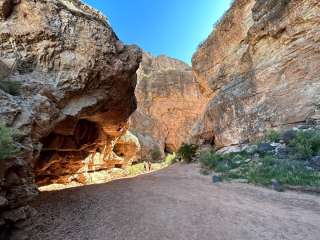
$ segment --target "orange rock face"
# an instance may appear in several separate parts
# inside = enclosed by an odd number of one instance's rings
[[[140,142],[142,151],[138,157],[141,159],[149,158],[153,155],[158,155],[157,152],[163,155],[165,150],[171,152],[177,150],[183,142],[187,142],[193,125],[203,110],[204,104],[204,100],[201,95],[199,85],[193,77],[191,68],[186,64],[180,61],[163,56],[154,57],[146,53],[143,56],[143,60],[138,71],[138,82],[136,90],[136,94],[138,102],[138,110],[133,114],[130,129],[138,138]]]
[[[208,100],[205,112],[194,128],[192,133],[196,142],[211,141],[218,146],[224,146],[241,143],[259,136],[268,128],[281,128],[292,125],[301,124],[318,124],[320,117],[320,83],[319,79],[320,59],[320,4],[318,0],[281,0],[277,1],[269,0],[264,1],[256,0],[236,0],[231,8],[210,36],[200,47],[193,57],[193,72],[200,83]]]

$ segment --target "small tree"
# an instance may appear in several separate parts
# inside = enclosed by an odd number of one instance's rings
[[[153,161],[160,161],[161,159],[162,154],[161,153],[159,149],[158,148],[154,148],[156,149],[153,149],[151,153],[151,157]]]
[[[188,163],[192,162],[192,158],[195,156],[197,149],[198,151],[198,146],[193,144],[183,144],[180,148],[177,153],[178,157],[181,158],[184,162]]]

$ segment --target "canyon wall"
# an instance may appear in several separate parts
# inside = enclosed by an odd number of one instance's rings
[[[149,159],[158,160],[163,156],[165,151],[170,152],[177,151],[181,144],[188,141],[193,124],[195,123],[203,109],[205,102],[200,93],[199,85],[193,76],[191,67],[183,62],[164,56],[154,57],[147,53],[143,53],[143,58],[138,71],[138,82],[136,90],[136,94],[138,102],[138,106],[137,110],[132,117],[130,129],[138,138],[142,149],[138,157],[141,160]]]
[[[224,146],[242,143],[262,135],[267,128],[284,128],[301,124],[310,125],[319,124],[320,114],[320,2],[316,0],[236,0],[230,9],[216,26],[214,31],[210,35],[199,47],[193,58],[193,71],[208,101],[206,109],[193,129],[193,141],[200,143],[207,141],[213,142],[217,146]]]
[[[14,129],[19,150],[18,156],[0,161],[0,239],[9,239],[9,233],[13,239],[18,239],[19,229],[25,228],[28,218],[34,213],[27,203],[37,195],[37,185],[75,181],[83,183],[104,180],[109,170],[115,167],[120,168],[130,164],[139,148],[138,140],[128,132],[128,118],[136,108],[136,100],[134,94],[136,82],[136,74],[141,58],[141,52],[139,48],[122,44],[112,30],[104,16],[77,0],[43,0],[39,1],[27,0],[0,0],[0,104],[0,122]]]

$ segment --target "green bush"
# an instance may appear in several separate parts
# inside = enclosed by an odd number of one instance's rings
[[[4,124],[0,124],[0,160],[4,160],[14,156],[15,155],[19,152],[14,140],[14,130],[11,128],[6,127]]]
[[[161,159],[161,155],[162,157],[161,151],[159,149],[155,148],[156,149],[153,149],[151,153],[151,157],[153,161],[160,161]]]
[[[199,158],[202,168],[206,168],[210,170],[213,170],[219,173],[221,173],[229,171],[229,170],[237,168],[248,162],[249,154],[243,151],[244,152],[232,153],[224,154],[220,154],[208,151],[200,153],[200,158]]]
[[[251,183],[267,186],[271,184],[273,179],[274,179],[284,184],[299,186],[297,185],[320,186],[320,172],[315,170],[308,169],[303,161],[278,159],[277,157],[272,154],[266,154],[257,159],[253,159],[252,156],[244,152],[237,153],[219,154],[212,152],[203,152],[200,154],[201,172],[207,175],[211,170],[221,175],[224,180],[239,179],[246,179]]]
[[[210,151],[205,151],[200,153],[200,158],[199,156],[200,163],[202,167],[210,170],[214,170],[223,159],[222,155],[214,153]]]
[[[265,136],[265,140],[269,142],[279,142],[280,140],[281,134],[278,132],[274,130],[271,130],[267,131],[267,132]]]
[[[177,156],[182,159],[185,163],[190,163],[192,162],[192,158],[194,157],[198,149],[198,146],[193,144],[183,144],[179,149],[177,153]]]
[[[0,89],[1,89],[6,92],[10,94],[11,95],[15,96],[19,95],[19,92],[21,87],[21,83],[16,81],[4,80],[0,80]]]
[[[286,184],[296,186],[302,185],[315,186],[320,186],[320,171],[309,170],[305,167],[304,163],[300,161],[296,161],[288,160],[278,159],[273,156],[266,156],[259,161],[259,164],[255,164],[250,167],[247,177],[249,182],[262,185],[271,185],[272,179],[276,179],[279,183]]]
[[[289,142],[289,151],[291,158],[295,159],[306,160],[310,158],[315,155],[320,154],[320,131],[318,130],[310,130],[306,131],[301,131],[297,132],[296,136]]]

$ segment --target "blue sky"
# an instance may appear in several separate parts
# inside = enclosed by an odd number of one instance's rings
[[[195,51],[199,43],[207,37],[212,30],[213,25],[224,13],[230,6],[232,0],[83,0],[88,4],[103,12],[108,18],[114,30],[122,41],[128,44],[137,44],[146,51],[150,52],[155,56],[163,54],[185,61],[190,64],[192,55]]]

